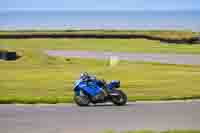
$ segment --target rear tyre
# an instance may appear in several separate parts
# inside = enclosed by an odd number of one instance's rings
[[[127,102],[127,97],[125,93],[123,91],[119,90],[114,90],[113,94],[114,93],[117,93],[119,95],[117,96],[112,96],[112,101],[115,105],[120,106],[122,106],[126,104]]]
[[[77,105],[80,106],[88,106],[90,102],[89,98],[86,96],[74,96],[74,100]]]

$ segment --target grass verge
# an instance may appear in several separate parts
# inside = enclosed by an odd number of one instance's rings
[[[198,32],[186,31],[165,30],[128,30],[48,30],[50,31],[35,30],[19,31],[21,30],[17,31],[0,31],[0,36],[3,35],[9,35],[30,34],[34,35],[35,34],[43,34],[48,35],[55,34],[59,35],[60,34],[87,34],[104,35],[143,35],[153,37],[157,37],[165,39],[179,39],[177,40],[186,39],[190,39],[199,35],[199,33]]]
[[[58,58],[47,56],[42,52],[47,49],[84,50],[132,52],[163,53],[186,53],[199,54],[200,50],[198,45],[163,45],[156,41],[138,40],[124,40],[116,39],[118,40],[110,39],[106,40],[96,39],[32,39],[23,40],[25,39],[15,40],[4,39],[0,41],[0,49],[3,49],[15,51],[22,57],[15,61],[0,61],[0,103],[59,103],[72,102],[73,90],[73,81],[79,77],[80,72],[87,71],[94,74],[100,78],[104,78],[108,80],[117,79],[121,80],[123,89],[127,94],[130,101],[141,100],[164,100],[187,99],[195,99],[200,98],[200,67],[198,66],[151,63],[121,61],[117,66],[109,67],[109,61],[90,59],[64,58]]]
[[[126,52],[147,53],[167,53],[188,54],[200,54],[200,45],[195,45],[181,44],[177,45],[160,43],[159,41],[151,41],[143,39],[3,39],[1,40],[0,41],[0,49],[4,48],[5,49],[13,49],[28,50],[32,51],[33,50],[40,50],[40,51],[48,49],[52,49],[71,50],[79,50],[98,51],[105,51],[122,52]]]
[[[72,102],[73,92],[73,81],[79,77],[80,72],[87,71],[94,74],[100,78],[104,78],[108,80],[117,79],[121,80],[123,90],[126,92],[130,101],[143,100],[163,100],[186,99],[191,99],[200,98],[200,66],[181,65],[165,64],[155,63],[133,62],[121,61],[117,66],[111,67],[109,66],[109,62],[105,60],[86,59],[70,58],[60,58],[50,57],[42,53],[42,51],[34,49],[28,49],[18,48],[17,50],[22,56],[19,60],[6,62],[7,61],[0,61],[0,103],[61,103]]]
[[[140,131],[132,131],[120,132],[123,133],[200,133],[200,130],[175,130],[163,131],[157,132],[159,131],[144,130]],[[116,133],[118,132],[112,131],[107,131],[104,133]]]

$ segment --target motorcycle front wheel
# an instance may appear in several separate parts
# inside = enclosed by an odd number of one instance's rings
[[[77,105],[80,106],[88,106],[90,102],[89,98],[86,96],[74,96],[74,100]]]
[[[118,106],[122,106],[126,104],[127,102],[127,96],[126,95],[123,91],[119,90],[114,90],[113,93],[118,94],[111,97],[113,98],[111,99],[113,103],[114,104]]]

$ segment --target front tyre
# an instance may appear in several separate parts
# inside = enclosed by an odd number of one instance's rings
[[[80,106],[88,106],[90,102],[89,98],[86,96],[74,96],[74,100],[77,105]]]
[[[112,101],[115,105],[120,106],[122,106],[126,104],[127,102],[127,97],[125,93],[123,91],[119,90],[115,90],[112,92],[119,95],[114,96],[116,95],[112,96]]]

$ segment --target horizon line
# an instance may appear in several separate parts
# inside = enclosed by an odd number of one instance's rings
[[[200,9],[138,9],[140,8],[136,9],[83,9],[85,8],[81,9],[74,9],[76,8],[72,9],[58,8],[6,8],[4,9],[0,9],[0,11],[200,11]]]

